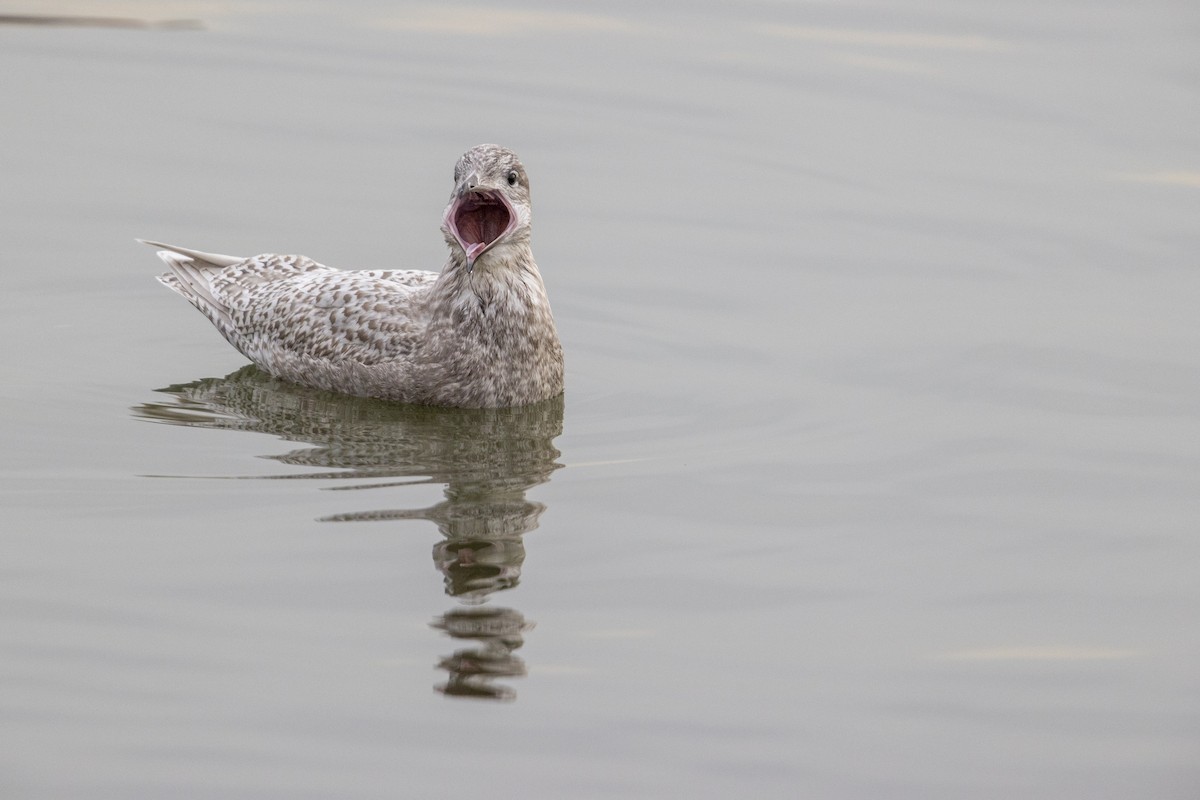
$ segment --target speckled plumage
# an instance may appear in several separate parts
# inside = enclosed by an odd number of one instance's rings
[[[455,186],[441,226],[451,254],[441,273],[405,270],[346,271],[327,267],[303,256],[267,254],[246,258],[210,254],[150,241],[171,270],[158,278],[206,315],[229,342],[262,369],[284,380],[341,393],[440,406],[491,407],[522,405],[558,395],[563,387],[562,351],[544,286],[530,247],[531,210],[527,174],[514,152],[495,145],[478,145],[462,155],[455,168]]]

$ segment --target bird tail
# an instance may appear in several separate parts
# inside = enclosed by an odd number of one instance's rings
[[[159,281],[185,298],[204,314],[222,331],[228,330],[233,326],[228,306],[219,299],[214,291],[212,280],[221,270],[245,260],[238,257],[203,252],[157,242],[138,239],[142,243],[163,249],[156,253],[167,265],[170,271],[157,277]]]

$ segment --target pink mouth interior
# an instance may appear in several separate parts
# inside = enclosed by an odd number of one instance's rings
[[[488,192],[476,192],[458,201],[452,215],[453,231],[469,258],[474,258],[489,247],[508,230],[514,220],[507,205],[498,195]]]

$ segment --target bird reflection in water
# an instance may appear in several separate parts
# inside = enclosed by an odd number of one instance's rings
[[[138,417],[178,425],[259,432],[312,446],[267,458],[291,465],[311,467],[320,470],[281,478],[395,479],[337,488],[362,489],[432,483],[444,485],[444,500],[427,508],[393,508],[328,515],[322,521],[428,520],[436,524],[443,538],[433,548],[433,562],[444,578],[446,592],[461,602],[431,624],[465,646],[438,662],[449,678],[436,689],[449,696],[513,700],[515,692],[497,680],[525,675],[525,664],[514,652],[522,646],[524,634],[533,627],[518,610],[483,605],[492,594],[518,585],[525,556],[523,534],[535,529],[545,506],[525,498],[527,490],[549,480],[560,454],[552,442],[562,432],[563,404],[562,396],[533,405],[506,409],[447,409],[403,405],[320,392],[275,380],[250,365],[222,379],[208,379],[160,390],[174,397],[171,401],[145,404],[134,409]]]

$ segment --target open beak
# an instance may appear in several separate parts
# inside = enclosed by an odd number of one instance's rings
[[[468,273],[472,272],[476,260],[506,235],[517,227],[517,214],[508,200],[501,191],[485,187],[480,184],[476,173],[472,172],[459,183],[452,201],[444,214],[444,223],[466,254]]]

